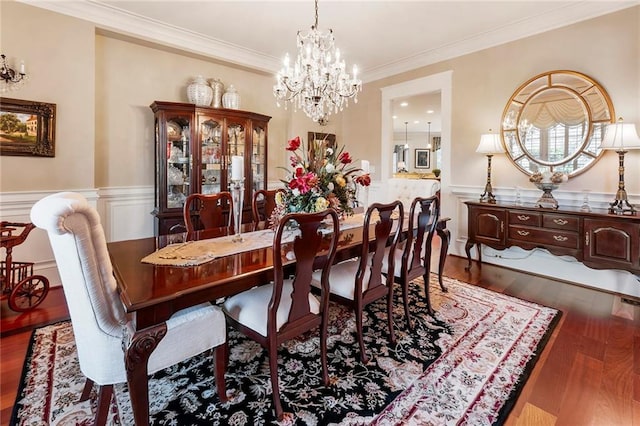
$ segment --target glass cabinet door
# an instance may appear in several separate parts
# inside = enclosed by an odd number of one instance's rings
[[[265,185],[266,167],[266,138],[267,132],[265,128],[260,126],[254,126],[252,138],[252,150],[251,167],[252,183],[251,194],[255,193],[255,191],[263,189],[267,186]]]
[[[222,188],[223,153],[222,148],[222,122],[214,118],[203,116],[199,116],[199,144],[201,151],[201,192],[204,194],[211,194],[220,192]]]
[[[166,180],[167,208],[172,209],[182,209],[187,196],[191,193],[191,187],[192,155],[190,145],[191,132],[190,125],[190,116],[180,115],[168,115],[166,123],[167,140],[166,155]]]

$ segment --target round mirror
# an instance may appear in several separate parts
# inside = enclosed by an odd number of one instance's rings
[[[612,104],[607,93],[596,81],[585,75],[572,71],[552,71],[536,76],[519,87],[508,102],[503,113],[501,135],[508,155],[517,167],[526,174],[531,175],[543,169],[561,172],[572,177],[588,169],[602,153],[600,146],[606,125],[613,122],[615,116]]]

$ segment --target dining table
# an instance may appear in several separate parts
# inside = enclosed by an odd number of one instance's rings
[[[228,243],[237,235],[229,235],[227,228],[181,234],[173,234],[107,243],[120,298],[127,313],[135,317],[135,329],[124,354],[130,398],[135,424],[139,426],[149,424],[149,409],[147,360],[166,333],[166,321],[178,311],[206,302],[211,302],[234,295],[258,285],[267,283],[273,279],[273,256],[272,243],[274,231],[268,230],[241,233],[243,241]],[[347,218],[351,225],[341,223],[336,262],[359,256],[363,240],[363,214]],[[207,253],[205,258],[179,255],[203,247],[221,250],[220,255]],[[293,266],[295,259],[286,258],[282,260],[285,268]],[[266,243],[246,246],[246,242],[261,239]],[[438,274],[441,276],[443,261]]]

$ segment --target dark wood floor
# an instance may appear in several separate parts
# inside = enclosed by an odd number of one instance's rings
[[[611,425],[640,426],[640,307],[622,303],[619,296],[485,264],[480,269],[475,262],[470,272],[465,271],[466,260],[449,255],[445,271],[445,275],[486,288],[556,308],[563,312],[562,318],[540,358],[506,423],[508,425]],[[20,315],[10,312],[3,301],[2,305],[1,340],[0,417],[2,424],[8,424],[30,335],[30,329],[39,324],[54,322],[68,317],[61,290],[53,290],[42,305],[35,312]]]

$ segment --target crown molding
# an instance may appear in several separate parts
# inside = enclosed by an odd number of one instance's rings
[[[22,0],[18,0],[19,2],[91,22],[99,28],[192,53],[213,58],[262,72],[273,73],[280,67],[281,59],[269,56],[253,50],[204,35],[119,9],[94,0],[78,1]]]
[[[92,22],[99,28],[200,55],[213,58],[261,72],[276,74],[280,67],[281,59],[181,28],[118,9],[94,0],[79,1],[19,0],[19,2]],[[584,0],[561,6],[551,11],[539,14],[481,34],[389,63],[372,68],[361,70],[361,77],[365,83],[388,77],[436,63],[555,29],[638,5],[640,1],[592,1]]]
[[[640,5],[640,1],[632,1],[615,2],[601,1],[579,1],[539,15],[530,17],[487,32],[409,57],[373,68],[362,70],[363,82],[370,82],[468,54],[552,30],[635,6]]]

